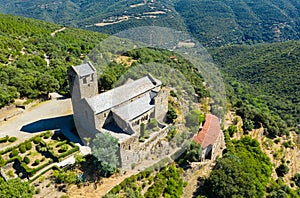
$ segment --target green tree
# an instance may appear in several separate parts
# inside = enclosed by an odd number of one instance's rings
[[[187,150],[185,158],[189,161],[192,162],[196,162],[200,161],[202,154],[202,149],[201,145],[197,143],[194,141],[192,141]]]
[[[278,176],[281,177],[282,177],[289,172],[289,169],[287,165],[285,164],[280,164],[275,170]]]
[[[178,116],[173,106],[169,103],[168,106],[168,111],[166,116],[167,122],[171,123],[175,122],[174,121]]]
[[[191,110],[187,115],[185,118],[186,120],[186,126],[188,127],[192,127],[199,126],[199,124],[203,122],[205,119],[204,115],[201,111],[194,109],[196,110]]]
[[[96,163],[98,165],[100,172],[104,174],[104,176],[107,176],[115,172],[117,168],[119,159],[117,153],[119,148],[118,143],[118,139],[117,139],[110,134],[106,132],[102,132],[95,135],[97,136],[92,140],[92,144],[91,146],[92,150],[92,154],[97,158]]]
[[[292,179],[299,188],[300,186],[300,173],[296,173],[293,177]]]
[[[248,119],[245,119],[243,122],[243,130],[245,131],[249,131],[253,130],[254,126],[252,121]]]
[[[7,197],[16,198],[22,197],[29,198],[33,196],[34,194],[34,187],[31,187],[28,182],[22,182],[20,178],[15,179],[11,179],[6,182],[1,176],[0,179],[0,195]]]
[[[238,132],[237,126],[233,125],[230,125],[227,130],[228,130],[230,137],[231,137],[236,133]]]
[[[272,171],[272,165],[269,158],[267,156],[261,149],[259,143],[255,140],[248,137],[244,137],[237,141],[233,141],[233,145],[229,152],[225,154],[222,158],[218,159],[216,164],[209,178],[204,181],[204,185],[199,187],[202,195],[206,195],[208,197],[218,197],[222,198],[233,197],[263,197],[266,190],[266,187],[270,179]]]

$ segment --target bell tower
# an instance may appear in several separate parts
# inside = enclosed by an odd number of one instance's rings
[[[89,62],[77,66],[73,66],[68,69],[68,78],[70,89],[71,96],[73,101],[79,101],[84,98],[89,98],[94,96],[98,94],[98,82],[97,77],[96,70],[93,65]]]

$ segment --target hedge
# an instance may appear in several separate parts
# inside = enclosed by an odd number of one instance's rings
[[[51,160],[48,161],[48,162],[36,168],[32,169],[28,167],[26,163],[22,162],[21,161],[21,166],[22,166],[30,177],[32,177],[35,173],[49,165],[51,163],[53,163],[49,161]]]
[[[65,140],[56,144],[56,148],[60,146],[68,143],[67,140]]]
[[[26,164],[29,164],[30,162],[30,157],[29,159],[26,155],[23,160]]]
[[[40,136],[36,136],[33,140],[33,141],[35,144],[39,144],[42,140]]]
[[[11,137],[7,140],[10,142],[14,142],[18,139],[15,137]]]
[[[6,143],[8,141],[9,137],[7,134],[5,137],[0,138],[0,143]]]
[[[31,179],[30,178],[29,183],[31,183],[41,176],[42,175],[46,173],[47,172],[52,169],[52,170],[56,169],[60,171],[62,170],[57,166],[55,165],[52,166],[42,172]]]
[[[77,146],[64,153],[62,153],[62,154],[58,156],[59,161],[65,157],[79,150],[79,147]]]
[[[12,158],[18,155],[19,154],[18,150],[14,149],[14,151],[13,149],[9,155],[10,158]]]
[[[25,153],[27,151],[26,147],[27,146],[23,143],[19,145],[19,150],[21,153]]]

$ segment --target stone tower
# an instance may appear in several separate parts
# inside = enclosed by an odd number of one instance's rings
[[[98,86],[96,70],[91,63],[87,62],[87,63],[74,67],[75,66],[70,67],[68,71],[68,77],[72,101],[77,102],[84,98],[89,98],[94,96],[98,94]]]
[[[93,97],[98,95],[98,82],[96,72],[96,70],[91,63],[87,62],[89,63],[82,64],[78,66],[73,66],[68,69],[68,79],[70,88],[72,104],[73,108],[73,116],[76,127],[78,132],[79,132],[84,136],[89,136],[84,134],[88,134],[88,132],[94,132],[94,128],[95,124],[93,119],[93,112],[86,103],[86,99]]]

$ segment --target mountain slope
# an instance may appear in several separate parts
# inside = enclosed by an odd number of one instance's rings
[[[69,93],[66,73],[68,66],[79,64],[91,50],[107,35],[83,30],[68,28],[54,34],[51,33],[62,28],[60,25],[29,19],[0,14],[0,108],[12,102],[15,98],[22,97],[36,98],[46,94],[52,91],[56,91],[64,94]]]
[[[235,43],[238,44],[242,43],[251,44],[261,42],[271,42],[293,40],[298,40],[300,37],[300,2],[296,0],[234,0],[164,0],[158,1],[154,0],[150,1],[134,0],[115,0],[111,1],[103,0],[93,0],[89,1],[77,0],[68,0],[64,1],[54,0],[38,0],[34,1],[24,0],[4,0],[0,2],[0,12],[29,17],[59,23],[65,25],[83,28],[112,34],[133,27],[148,25],[164,26],[179,30],[188,31],[201,42],[204,46],[218,46]]]
[[[284,41],[294,39],[299,39],[300,21],[300,2],[293,0],[269,0],[265,1],[257,0],[235,0],[237,1],[225,0],[221,1],[217,0],[179,0],[175,7],[185,20],[188,29],[192,34],[206,45],[213,45],[218,46],[230,43],[246,43],[251,44],[261,42],[265,42]]]
[[[230,46],[212,49],[211,52],[213,58],[224,74],[226,80],[233,88],[238,98],[255,106],[263,109],[263,104],[268,106],[272,111],[280,115],[280,117],[286,121],[290,127],[300,123],[300,88],[300,80],[299,76],[300,72],[300,42],[290,41],[289,42],[269,44],[261,44],[250,46]]]

